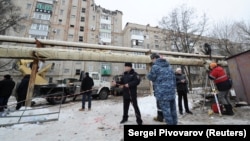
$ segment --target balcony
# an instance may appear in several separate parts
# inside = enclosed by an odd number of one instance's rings
[[[29,32],[30,35],[37,35],[44,36],[48,36],[48,31],[42,30],[40,30],[30,29]]]
[[[144,36],[142,35],[131,35],[131,40],[139,40],[143,41],[144,40]]]
[[[41,19],[32,18],[32,23],[40,24],[49,25],[50,25],[50,21],[49,20],[45,20]]]

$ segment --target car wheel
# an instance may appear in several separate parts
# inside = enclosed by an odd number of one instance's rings
[[[99,95],[99,99],[103,100],[108,98],[108,90],[103,89],[103,90],[100,91]]]

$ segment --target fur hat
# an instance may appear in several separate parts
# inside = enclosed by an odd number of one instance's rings
[[[124,66],[131,67],[132,67],[132,63],[128,62],[126,62]]]
[[[216,67],[217,67],[217,63],[213,62],[212,63],[211,62],[209,66],[210,68],[211,69],[212,69]]]

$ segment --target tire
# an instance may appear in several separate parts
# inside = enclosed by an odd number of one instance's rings
[[[46,101],[49,103],[51,103],[51,98],[46,98]]]
[[[109,95],[108,90],[104,89],[100,91],[99,96],[98,94],[99,99],[104,100],[108,98],[108,93]]]
[[[61,104],[65,103],[66,99],[65,95],[63,95],[59,94],[59,95],[54,96],[56,97],[49,98],[49,100],[47,100],[49,103],[54,105],[55,104],[59,104],[63,103]],[[62,96],[64,97],[61,97]]]

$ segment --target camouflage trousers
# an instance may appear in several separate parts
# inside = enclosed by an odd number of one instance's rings
[[[177,125],[178,121],[177,113],[176,108],[176,103],[175,99],[171,100],[159,100],[159,104],[162,110],[163,115],[166,123],[168,124],[166,125]]]

